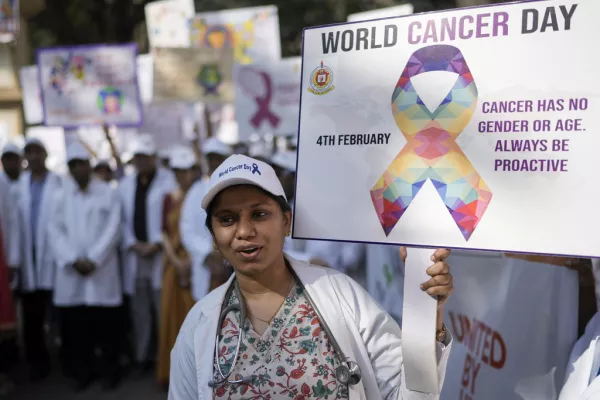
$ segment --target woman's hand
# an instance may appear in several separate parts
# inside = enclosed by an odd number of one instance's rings
[[[426,272],[431,278],[420,285],[421,290],[426,291],[428,294],[437,298],[437,306],[438,314],[437,319],[438,330],[442,328],[443,320],[443,313],[444,307],[448,299],[454,288],[453,283],[453,278],[450,272],[450,268],[446,261],[451,253],[451,249],[437,249],[431,257],[431,260],[434,264],[428,267]],[[400,248],[400,256],[403,262],[406,260],[407,250],[404,246]]]

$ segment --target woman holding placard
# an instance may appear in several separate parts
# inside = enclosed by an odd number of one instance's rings
[[[238,399],[254,396],[280,398],[396,399],[434,399],[439,395],[409,391],[404,383],[401,329],[372,299],[361,287],[345,275],[332,269],[319,267],[295,260],[283,252],[284,241],[291,227],[291,212],[281,184],[273,169],[263,162],[241,155],[232,155],[211,176],[209,188],[201,204],[207,213],[206,224],[213,237],[215,247],[233,266],[235,273],[226,284],[216,289],[195,305],[186,318],[171,355],[170,400],[194,400],[200,398],[223,398]],[[450,251],[439,249],[432,256],[433,265],[426,271],[432,278],[421,285],[422,290],[438,298],[438,319],[437,332],[423,333],[437,338],[438,345],[438,374],[444,377],[451,339],[441,320],[445,303],[454,286],[446,260]]]

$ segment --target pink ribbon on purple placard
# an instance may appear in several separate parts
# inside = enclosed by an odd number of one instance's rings
[[[272,82],[270,76],[262,70],[259,74],[263,80],[266,91],[264,97],[254,96],[258,109],[250,121],[253,126],[258,129],[264,119],[268,120],[273,128],[276,128],[279,124],[280,118],[271,111],[269,107],[270,105],[273,93]]]

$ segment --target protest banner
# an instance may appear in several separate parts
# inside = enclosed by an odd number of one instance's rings
[[[133,44],[119,45],[77,46],[70,47],[42,48],[37,50],[37,63],[42,97],[45,125],[72,128],[83,126],[109,124],[120,126],[139,126],[142,121],[141,101],[138,88],[136,60],[137,46]]]
[[[500,253],[475,254],[464,251],[454,251],[452,255],[452,271],[456,288],[446,307],[445,323],[453,335],[454,341],[447,368],[441,400],[531,400],[542,399],[553,400],[562,387],[571,349],[577,339],[579,273],[564,267],[504,256]]]
[[[148,34],[148,38],[150,47],[188,47],[190,43],[190,37],[189,20],[194,17],[195,9],[193,0],[162,0],[148,3],[145,7],[145,15]]]
[[[145,116],[144,123],[140,129],[140,132],[149,133],[154,136],[157,148],[162,149],[166,149],[177,144],[184,144],[188,142],[184,136],[184,121],[195,116],[193,108],[182,102],[170,102],[168,103],[152,103],[145,106],[144,111]]]
[[[281,56],[281,50],[278,11],[276,6],[262,6],[200,13],[196,14],[191,23],[191,47],[222,49],[220,48],[233,48],[235,62],[239,64],[250,64],[267,59],[278,60]]]
[[[371,20],[377,19],[410,15],[414,12],[414,6],[409,3],[396,6],[388,7],[362,12],[352,14],[348,15],[347,20],[349,22],[353,22]]]
[[[43,110],[41,94],[38,77],[38,69],[36,65],[22,67],[19,71],[20,80],[22,91],[24,114],[26,123],[30,125],[39,124],[43,122]]]
[[[298,113],[300,98],[300,76],[301,60],[298,56],[273,62],[248,65],[236,65],[234,69],[234,80],[236,84],[235,102],[236,118],[241,140],[247,141],[253,133],[257,133],[262,135],[268,133],[281,136],[297,135],[298,123]]]
[[[598,27],[593,16],[600,12],[600,2],[555,1],[517,3],[307,29],[304,38],[298,174],[294,237],[309,239],[326,239],[563,255],[600,256],[600,237],[581,227],[600,223],[600,210],[595,203],[600,187],[584,183],[594,181],[595,160],[586,154],[600,144],[600,116],[592,111],[600,98],[600,85],[593,68],[600,56],[584,49]],[[344,213],[330,213],[344,202]]]
[[[193,48],[154,48],[153,52],[154,66],[154,100],[159,101],[176,101],[214,103],[228,103],[234,101],[234,90],[232,78],[233,53],[231,49]]]
[[[0,43],[7,43],[15,40],[20,30],[20,21],[19,0],[0,0]]]

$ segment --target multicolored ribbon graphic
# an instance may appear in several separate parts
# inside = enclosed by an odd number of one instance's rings
[[[280,118],[272,112],[270,108],[273,92],[271,77],[264,71],[257,72],[264,84],[265,92],[264,96],[253,96],[258,107],[258,109],[250,121],[253,126],[258,129],[264,119],[268,120],[273,128],[276,128],[279,124]]]
[[[425,182],[431,180],[465,239],[469,240],[487,208],[492,197],[491,191],[455,141],[470,120],[476,108],[478,93],[472,75],[460,50],[451,45],[433,45],[415,51],[405,67],[392,96],[392,110],[397,125],[407,140],[407,144],[395,158],[371,190],[371,198],[386,236],[391,232]],[[411,83],[411,77],[431,71],[445,71],[458,73],[457,81],[446,97],[433,113],[427,108]]]

